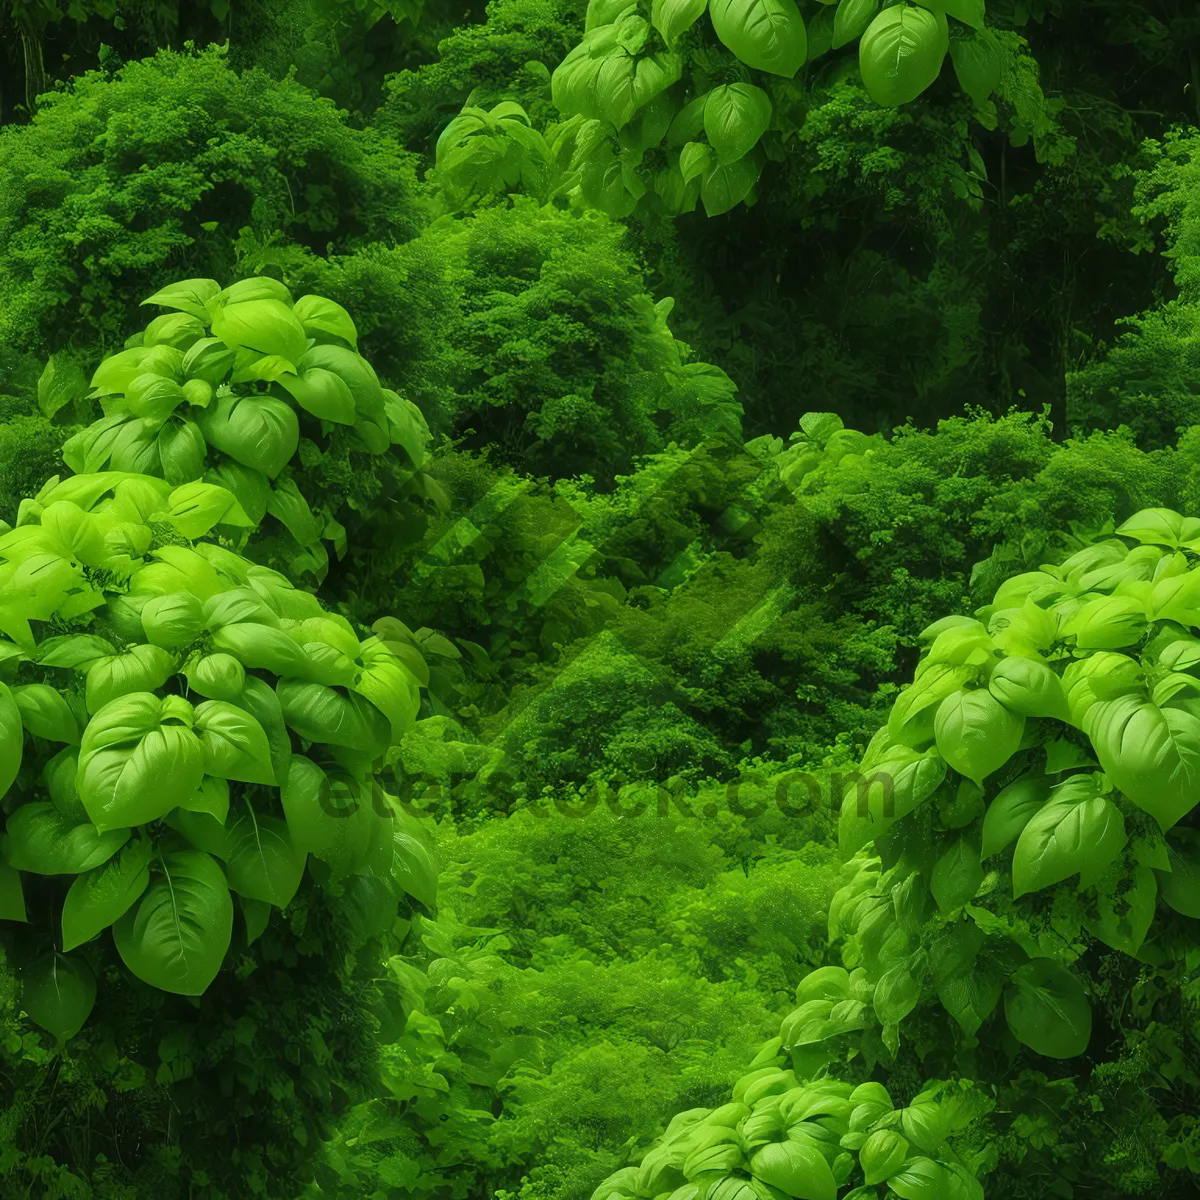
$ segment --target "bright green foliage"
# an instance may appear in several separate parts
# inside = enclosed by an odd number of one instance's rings
[[[323,251],[329,243],[344,249],[365,236],[412,234],[420,220],[410,159],[376,135],[351,129],[333,107],[294,82],[276,82],[257,70],[236,74],[217,47],[200,53],[163,52],[144,62],[129,64],[111,79],[98,72],[78,77],[67,91],[50,95],[29,127],[6,128],[0,136],[0,344],[41,353],[68,345],[119,344],[131,326],[138,298],[180,276],[225,277],[234,269],[233,245],[244,229],[266,239],[279,234]]]
[[[441,181],[448,201],[455,210],[465,209],[477,198],[516,190],[529,197],[546,199],[556,176],[549,149],[540,133],[531,127],[526,113],[518,104],[508,101],[493,107],[490,112],[468,106],[445,127],[438,139],[436,154],[437,179]]]
[[[293,299],[287,288],[271,277],[259,276],[222,288],[216,280],[193,279],[167,285],[143,303],[167,309],[121,351],[103,360],[92,375],[90,396],[98,399],[105,415],[70,438],[61,448],[65,464],[82,475],[106,470],[160,476],[177,489],[171,511],[180,534],[199,537],[218,521],[253,529],[271,517],[291,546],[279,554],[292,574],[324,580],[329,565],[328,540],[340,556],[347,548],[344,507],[361,508],[352,495],[330,488],[320,469],[324,459],[348,459],[352,467],[387,454],[404,482],[424,463],[429,433],[419,408],[393,391],[382,388],[370,364],[357,352],[357,329],[343,307],[315,294]],[[60,392],[46,408],[48,416],[69,397]],[[327,486],[312,489],[309,479]]]
[[[230,944],[234,914],[230,892],[285,908],[298,887],[308,853],[326,879],[334,861],[341,876],[364,870],[402,892],[411,868],[402,817],[375,786],[370,766],[411,723],[419,705],[416,678],[377,635],[362,641],[346,620],[325,614],[316,598],[292,588],[283,577],[203,538],[212,528],[249,523],[233,496],[214,485],[172,485],[125,471],[52,479],[0,541],[3,562],[3,778],[7,787],[5,861],[19,870],[45,876],[76,876],[63,915],[63,941],[76,947],[113,923],[117,950],[134,975],[164,990],[199,996],[213,982]],[[330,805],[330,788],[338,797],[334,833],[353,827],[359,839],[349,860],[326,839],[309,837],[307,821]],[[238,667],[237,684],[206,701],[201,669],[219,647]],[[190,699],[174,688],[181,672],[201,694]],[[307,750],[302,756],[289,730],[299,730]],[[311,709],[290,700],[312,692]],[[38,799],[41,780],[50,800]]]
[[[10,1124],[5,1133],[6,1176],[27,1190],[131,1187],[143,1195],[180,1176],[225,1195],[288,1196],[301,1184],[304,1153],[329,1127],[338,1089],[359,1095],[372,1069],[368,1034],[377,956],[402,946],[415,908],[436,903],[437,868],[427,834],[381,787],[377,769],[415,720],[427,670],[406,626],[390,617],[365,632],[269,568],[239,554],[265,513],[312,514],[295,484],[283,492],[297,438],[277,439],[300,410],[318,438],[338,419],[363,442],[358,454],[388,460],[387,407],[403,412],[355,350],[357,331],[345,309],[313,294],[295,302],[276,280],[263,276],[226,288],[203,278],[166,286],[150,301],[168,310],[91,377],[107,416],[69,441],[63,453],[80,474],[54,476],[23,500],[0,536],[0,787],[4,800],[0,905],[8,991],[0,999]],[[187,471],[188,483],[142,472],[172,472],[162,432],[198,416],[200,457],[222,475],[258,481],[269,500],[251,515],[231,489]],[[84,1144],[36,1133],[37,1097],[52,1063],[66,1104],[91,1130]],[[51,360],[36,394],[46,414],[80,403],[87,377]],[[207,425],[207,415],[226,398],[288,417]],[[78,1059],[61,1071],[28,1022],[77,1048]],[[154,1150],[141,1160],[110,1166],[130,1128]],[[130,427],[144,433],[157,461],[110,434]],[[425,436],[406,423],[399,437],[409,455],[424,455]],[[280,393],[269,397],[251,368],[266,358]],[[296,1113],[294,1064],[315,1098]],[[183,1116],[184,1132],[162,1136],[168,1112]],[[214,1135],[228,1151],[202,1150]],[[211,325],[231,344],[205,336]]]
[[[1018,43],[991,37],[982,28],[982,4],[917,7],[906,3],[882,9],[852,2],[804,15],[792,0],[715,0],[707,7],[712,26],[707,38],[702,6],[655,2],[647,11],[634,0],[616,4],[592,0],[583,38],[553,72],[553,98],[564,123],[546,130],[552,155],[572,166],[580,202],[621,218],[637,210],[675,215],[692,211],[699,202],[710,217],[755,199],[758,179],[767,159],[784,159],[786,142],[807,117],[793,81],[809,62],[860,37],[860,71],[873,103],[893,107],[913,101],[936,80],[951,44],[947,15],[981,31],[963,38],[964,47],[986,40],[986,50],[959,52],[959,72],[990,128],[997,120],[988,95],[997,90],[1009,98],[1015,90],[1002,71],[1016,72]],[[733,71],[751,68],[753,83],[728,81],[718,64],[724,60]],[[737,104],[730,103],[730,89],[744,89]],[[713,34],[726,53],[712,45]]]

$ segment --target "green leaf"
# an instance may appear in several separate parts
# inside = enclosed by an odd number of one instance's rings
[[[206,775],[198,790],[185,800],[179,807],[181,811],[192,813],[203,813],[212,817],[223,826],[226,821],[230,806],[229,783],[224,779]],[[219,857],[223,857],[223,853],[212,849],[207,845],[198,845],[198,848],[205,849]]]
[[[1043,807],[1050,795],[1051,781],[1035,772],[1027,772],[1001,790],[989,805],[984,818],[982,833],[982,858],[987,859],[1003,850],[1017,838],[1033,816]]]
[[[299,852],[311,854],[328,864],[335,879],[347,876],[364,866],[369,856],[376,833],[377,815],[373,812],[368,791],[347,775],[335,773],[331,777],[311,760],[295,754],[291,759],[287,778],[281,789],[281,798],[292,841]]]
[[[949,1200],[953,1195],[950,1172],[939,1163],[927,1157],[916,1157],[909,1160],[900,1171],[892,1175],[888,1180],[889,1189],[904,1200]]]
[[[804,1200],[836,1200],[837,1182],[816,1140],[804,1136],[765,1145],[754,1153],[750,1161],[750,1169],[755,1178],[772,1187],[778,1188],[786,1195]]]
[[[300,546],[310,546],[320,541],[322,532],[321,522],[313,515],[307,501],[291,478],[280,478],[275,483],[268,500],[267,511],[282,523]]]
[[[184,668],[189,688],[207,699],[236,702],[244,690],[246,682],[246,672],[241,663],[230,655],[221,652],[197,658],[193,657]]]
[[[1144,603],[1136,597],[1128,595],[1098,596],[1081,604],[1064,624],[1061,631],[1063,637],[1074,637],[1076,646],[1081,649],[1113,650],[1135,645],[1145,635],[1147,620]]]
[[[1135,693],[1092,705],[1087,712],[1086,727],[1101,765],[1111,782],[1132,802],[1155,817],[1164,831],[1172,827],[1192,810],[1200,796],[1200,717],[1193,709],[1174,704],[1161,708]]]
[[[909,1144],[903,1136],[893,1130],[883,1129],[870,1134],[859,1151],[859,1162],[863,1170],[865,1183],[869,1185],[885,1182],[902,1168],[908,1157]]]
[[[184,355],[182,363],[182,372],[188,380],[200,380],[214,387],[221,383],[231,371],[236,360],[236,351],[228,346],[217,338],[204,338],[193,344]]]
[[[274,689],[260,679],[248,676],[240,696],[231,701],[254,717],[265,732],[269,747],[275,782],[280,785],[287,777],[292,751],[290,735],[283,717],[281,705]]]
[[[746,65],[776,75],[793,78],[807,58],[807,36],[803,20],[793,0],[710,0],[709,10],[714,29],[720,41]]]
[[[220,396],[215,403],[199,413],[197,421],[208,443],[243,465],[273,478],[283,469],[295,454],[299,444],[299,424],[294,411],[288,404],[274,397],[255,394]]]
[[[11,693],[20,712],[21,723],[29,733],[50,741],[78,745],[80,734],[77,720],[66,700],[56,689],[47,684],[29,684],[14,687]]]
[[[157,426],[161,425],[178,407],[187,401],[181,385],[173,379],[168,379],[152,373],[136,376],[126,389],[126,407],[129,412]]]
[[[268,903],[280,908],[285,907],[296,894],[304,872],[306,853],[297,849],[284,821],[254,811],[253,806],[246,802],[237,818],[228,828],[225,844],[225,857],[230,888],[242,896]]]
[[[358,333],[354,322],[345,308],[333,301],[321,296],[309,294],[301,297],[295,301],[293,312],[300,321],[308,337],[316,337],[320,334],[326,334],[347,341],[352,349],[357,350]]]
[[[391,880],[403,891],[431,909],[436,906],[438,886],[438,865],[433,843],[418,819],[393,806],[391,832],[393,851],[389,872]]]
[[[51,355],[39,378],[37,386],[37,397],[39,410],[48,419],[53,417],[58,411],[87,391],[87,380],[77,362],[62,353]]]
[[[212,317],[212,333],[229,347],[254,350],[263,355],[277,355],[293,365],[306,353],[308,338],[300,321],[292,307],[279,299],[257,299],[236,303],[226,303]]]
[[[868,94],[878,104],[885,107],[897,107],[913,100],[936,81],[949,47],[949,34],[945,15],[904,4],[884,9],[871,23],[861,38],[859,56],[860,72]]]
[[[162,687],[175,671],[175,660],[167,650],[157,645],[142,644],[131,647],[129,652],[95,659],[88,668],[85,684],[85,701],[88,712],[94,715],[114,701],[133,693],[154,691]],[[142,614],[144,623],[146,611],[143,607]]]
[[[1141,865],[1129,870],[1119,864],[1098,883],[1096,901],[1097,917],[1084,922],[1087,931],[1110,947],[1130,956],[1136,956],[1141,949],[1154,918],[1158,888],[1154,871]]]
[[[298,375],[284,375],[277,382],[303,409],[322,420],[343,424],[352,425],[356,419],[354,398],[349,388],[342,378],[330,371],[314,367],[306,369]]]
[[[4,797],[16,778],[22,762],[24,737],[20,711],[11,691],[5,684],[0,683],[0,798]]]
[[[203,322],[210,320],[207,305],[221,290],[219,283],[213,279],[185,279],[167,286],[141,302],[142,305],[157,305],[183,311],[196,317]]]
[[[970,38],[954,40],[950,46],[950,55],[960,87],[971,99],[977,107],[982,107],[999,85],[1002,77],[1002,56],[994,35],[987,29]]]
[[[857,39],[867,29],[879,10],[880,0],[840,0],[835,13],[833,40],[833,48],[840,48]]]
[[[150,838],[140,837],[126,845],[115,857],[77,877],[65,896],[62,913],[63,950],[68,951],[89,941],[120,918],[144,892],[149,882],[149,864],[153,854]]]
[[[1055,788],[1046,803],[1033,815],[1019,836],[1012,864],[1014,898],[1050,887],[1083,870],[1093,873],[1115,860],[1124,848],[1127,838],[1122,814],[1106,797],[1095,794],[1094,776],[1076,776]]]
[[[284,718],[290,728],[307,741],[339,746],[373,755],[379,755],[386,751],[391,739],[390,724],[382,712],[364,697],[323,685],[282,678],[276,688]]]
[[[689,142],[680,151],[679,166],[681,174],[686,182],[711,170],[715,163],[715,158],[711,147],[703,143]]]
[[[707,216],[714,217],[730,210],[748,197],[761,171],[761,165],[754,155],[748,155],[734,162],[724,164],[718,163],[710,168],[702,177],[701,194]]]
[[[900,693],[889,715],[888,732],[891,740],[920,750],[934,740],[934,721],[938,707],[945,698],[958,691],[978,674],[975,666],[933,662],[925,669]]]
[[[709,92],[704,111],[704,129],[709,142],[721,163],[731,163],[745,156],[758,143],[770,124],[772,113],[771,101],[766,91],[743,82],[715,87]]]
[[[198,340],[205,336],[205,322],[193,314],[176,312],[161,315],[151,321],[144,332],[142,344],[148,346],[163,344],[185,351]]]
[[[232,936],[233,906],[225,876],[215,859],[200,851],[187,850],[163,855],[157,860],[157,872],[141,899],[113,925],[116,948],[128,968],[141,980],[164,991],[191,996],[201,995],[217,976]]]
[[[942,1005],[969,1037],[974,1037],[983,1023],[999,1003],[1005,980],[997,964],[988,956],[981,953],[985,943],[984,934],[972,921],[959,921],[940,932],[930,946],[929,955],[931,973]]]
[[[205,482],[195,481],[176,488],[171,494],[167,511],[167,519],[183,536],[194,540],[203,536],[219,525],[250,529],[254,525],[233,493],[224,487]]]
[[[1015,970],[1005,993],[1005,1012],[1010,1030],[1018,1041],[1044,1056],[1057,1059],[1071,1058],[1085,1053],[1091,1035],[1092,1019],[1090,1006],[1082,985],[1065,969],[1048,958],[1035,958]]]
[[[281,629],[249,621],[230,623],[217,630],[213,635],[213,645],[217,650],[230,654],[249,669],[265,669],[280,677],[294,676],[303,679],[309,675],[309,663],[301,646]]]
[[[921,992],[921,979],[912,972],[909,962],[899,962],[883,974],[875,988],[873,1006],[880,1021],[885,1025],[897,1025],[914,1009],[919,1001]]]
[[[113,655],[116,649],[109,641],[94,635],[77,634],[47,638],[38,645],[37,661],[40,665],[52,667],[86,669],[99,658]]]
[[[1050,718],[1069,721],[1070,715],[1066,695],[1059,676],[1043,662],[1027,657],[1005,657],[997,664],[989,677],[988,688],[991,694],[1011,711],[1025,717]]]
[[[226,701],[212,700],[200,704],[195,710],[195,730],[203,751],[203,771],[206,775],[249,783],[276,784],[268,739],[261,725],[249,712]]]
[[[704,12],[707,6],[707,0],[652,0],[651,15],[652,23],[662,36],[663,40],[669,48],[674,48],[682,35],[695,23]]]
[[[165,424],[159,432],[156,445],[164,479],[173,485],[182,485],[199,479],[204,472],[207,449],[203,433],[195,422],[188,420],[176,421]]]
[[[934,867],[930,887],[939,909],[944,915],[970,902],[975,896],[983,882],[984,874],[980,861],[980,849],[978,844],[968,837],[963,836],[956,839],[940,857]]]
[[[897,746],[881,761],[860,767],[862,779],[842,794],[839,821],[839,847],[844,854],[851,855],[884,832],[895,822],[912,812],[932,794],[945,777],[946,763],[934,750],[923,754],[903,746]]]
[[[968,690],[963,689],[945,698],[938,707],[934,721],[935,738],[938,750],[951,768],[982,786],[985,778],[1006,763],[1019,748],[1025,727],[1025,718],[1009,711],[987,691],[982,689]]]
[[[13,868],[44,875],[78,874],[104,863],[129,839],[129,828],[115,828],[102,833],[90,824],[72,825],[51,801],[35,801],[23,805],[8,816],[5,832],[6,860]]]
[[[96,994],[96,980],[91,970],[84,960],[51,951],[18,973],[21,983],[21,1006],[30,1019],[61,1041],[70,1039],[82,1028],[94,1006]]]
[[[190,727],[193,709],[177,695],[161,699],[152,693],[138,692],[111,702],[94,715],[84,732],[80,748],[77,781],[78,793],[93,823],[102,831],[144,824],[166,814],[198,789],[204,774],[205,751]]]
[[[927,9],[953,17],[976,30],[983,30],[985,26],[985,0],[915,0]]]

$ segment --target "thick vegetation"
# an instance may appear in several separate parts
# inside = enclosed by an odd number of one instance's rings
[[[1194,375],[1200,180],[1194,7],[1179,0],[710,0],[492,0],[488,7],[340,0],[190,5],[0,3],[0,1197],[192,1200],[1022,1200],[1193,1196],[1200,1167],[1196,1009],[1200,763],[1200,423]]]

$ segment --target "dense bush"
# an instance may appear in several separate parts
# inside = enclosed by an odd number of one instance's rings
[[[277,81],[259,70],[233,71],[219,47],[195,53],[162,51],[148,60],[127,64],[111,77],[100,70],[79,76],[65,92],[50,94],[30,125],[0,131],[0,342],[8,349],[50,350],[120,344],[132,324],[137,300],[172,280],[187,277],[227,277],[235,271],[238,239],[256,243],[283,236],[317,253],[352,247],[367,239],[405,239],[417,231],[423,219],[411,157],[373,133],[352,129],[333,105],[291,80]]]
[[[437,872],[425,833],[381,788],[375,769],[416,719],[425,665],[406,626],[391,617],[366,634],[279,573],[239,553],[271,507],[288,530],[312,510],[286,472],[301,437],[291,395],[321,438],[344,426],[364,457],[385,455],[395,434],[419,457],[425,449],[398,396],[386,397],[354,345],[355,327],[344,309],[313,295],[293,305],[283,286],[266,277],[223,288],[209,279],[171,285],[150,300],[172,310],[98,367],[88,389],[77,374],[52,359],[38,386],[41,408],[52,415],[89,390],[108,412],[62,446],[71,475],[55,475],[22,502],[0,540],[0,773],[6,814],[0,870],[6,975],[4,1053],[14,1095],[5,1167],[24,1187],[75,1188],[104,1182],[172,1195],[287,1195],[305,1179],[307,1155],[340,1107],[369,1089],[374,1066],[372,996],[386,1015],[388,997],[373,985],[381,955],[404,944],[412,908],[434,904]],[[57,1079],[77,1125],[41,1128],[36,1096]],[[213,1130],[225,1130],[222,1154],[201,1153]],[[297,1089],[314,1100],[298,1115],[287,1100]],[[54,1051],[17,1013],[55,1038]],[[289,402],[262,390],[269,376]],[[233,488],[202,479],[207,467]],[[4,427],[16,445],[22,421]]]

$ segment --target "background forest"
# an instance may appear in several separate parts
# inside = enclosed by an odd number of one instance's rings
[[[76,1200],[1020,1200],[1194,1196],[1200,1186],[1200,698],[1200,9],[1179,0],[436,0],[0,0],[0,1196]],[[890,773],[895,808],[842,806],[838,781],[856,769]],[[329,823],[317,811],[339,787],[377,814]]]

